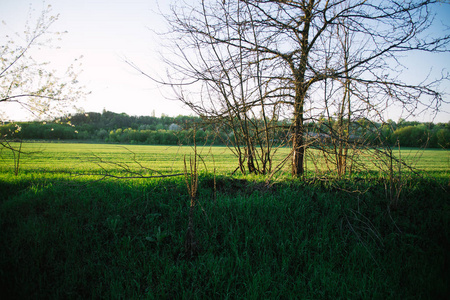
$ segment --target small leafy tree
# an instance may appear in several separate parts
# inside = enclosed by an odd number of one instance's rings
[[[72,103],[84,96],[84,90],[78,83],[77,79],[78,73],[76,72],[74,64],[70,65],[63,76],[58,76],[57,72],[48,68],[49,61],[39,62],[32,57],[32,52],[42,47],[48,47],[52,42],[52,35],[60,36],[62,34],[58,32],[54,33],[50,32],[50,27],[59,17],[51,15],[51,6],[47,6],[38,17],[34,26],[26,24],[23,36],[17,33],[14,38],[8,35],[4,37],[5,42],[2,46],[0,52],[0,103],[16,104],[38,117],[50,113],[54,116],[56,112],[62,112]],[[4,22],[1,25],[6,26]]]
[[[51,14],[51,8],[49,4],[34,21],[31,12],[23,34],[16,33],[11,36],[6,34],[0,50],[0,122],[5,122],[6,112],[13,104],[24,109],[36,117],[61,114],[72,104],[84,95],[83,87],[79,85],[77,78],[78,74],[74,64],[69,65],[63,76],[58,75],[56,71],[49,70],[49,61],[38,61],[33,57],[34,51],[52,44],[52,36],[60,36],[59,32],[51,32],[50,27],[59,17]],[[21,144],[16,147],[13,141],[20,138],[18,131],[13,134],[5,134],[0,137],[0,149],[8,149],[14,152],[16,174],[18,170],[21,150]],[[6,27],[6,23],[2,22],[1,26]]]

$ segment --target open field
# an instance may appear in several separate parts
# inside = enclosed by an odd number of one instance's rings
[[[22,171],[26,172],[43,171],[60,171],[75,170],[79,172],[84,172],[101,171],[103,167],[111,171],[120,171],[122,168],[114,164],[120,163],[129,167],[135,170],[141,169],[141,166],[164,173],[178,173],[183,171],[184,165],[184,156],[187,155],[187,160],[194,153],[193,148],[188,146],[179,147],[177,146],[148,146],[132,145],[98,144],[46,143],[28,143],[24,144],[23,151],[31,154],[22,156],[21,167]],[[201,148],[200,146],[198,153],[204,157],[208,168],[212,172],[215,166],[225,172],[232,172],[234,160],[232,154],[227,148],[223,147]],[[6,171],[13,166],[13,156],[9,153],[3,153],[2,171]]]
[[[21,155],[20,168],[24,173],[35,172],[55,171],[98,172],[103,171],[103,168],[110,171],[124,170],[115,164],[120,163],[134,170],[142,170],[141,166],[166,174],[183,172],[185,154],[187,158],[195,152],[191,146],[157,146],[101,144],[65,143],[24,143],[23,151],[30,154]],[[443,176],[450,176],[450,150],[425,150],[410,148],[406,148],[401,151],[401,158],[419,170]],[[201,169],[213,174],[214,168],[218,174],[230,174],[237,168],[237,162],[232,152],[227,147],[198,147],[198,152],[204,160]],[[309,171],[315,171],[315,166],[311,160],[311,156],[316,160],[320,171],[326,171],[322,156],[317,150],[310,150],[308,157],[307,167]],[[4,150],[1,154],[0,163],[0,172],[7,172],[13,169],[13,157],[10,152]],[[373,164],[377,161],[371,153],[365,152],[358,158],[375,173],[380,170]],[[274,167],[289,154],[290,148],[280,148],[275,156]],[[394,151],[395,156],[399,156],[398,151]],[[289,171],[288,165],[283,169]]]
[[[392,183],[387,181],[374,166],[369,176],[341,180],[310,176],[303,181],[283,175],[269,186],[264,185],[264,176],[229,176],[236,166],[231,153],[223,147],[199,148],[208,170],[200,174],[198,204],[192,215],[196,246],[194,253],[188,252],[187,231],[190,212],[188,191],[183,176],[134,180],[112,179],[78,175],[107,172],[121,176],[124,166],[137,171],[143,166],[168,174],[183,171],[183,156],[194,153],[191,147],[136,146],[87,144],[31,143],[24,145],[24,151],[35,152],[21,157],[19,175],[14,177],[12,156],[3,150],[0,165],[0,299],[316,299],[446,299],[450,285],[450,200],[448,152],[431,149],[420,153],[412,149],[404,149],[400,155],[408,160],[418,156],[416,164],[426,172],[424,176],[408,176]],[[391,205],[389,183],[399,194],[398,205]],[[144,175],[158,175],[148,170]],[[217,177],[213,177],[214,166],[217,170]]]

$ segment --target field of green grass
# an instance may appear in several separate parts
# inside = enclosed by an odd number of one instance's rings
[[[14,158],[5,149],[0,153],[0,299],[188,299],[195,298],[218,299],[446,299],[450,291],[450,221],[449,152],[442,150],[403,149],[400,157],[414,163],[420,174],[397,177],[392,183],[374,166],[368,167],[366,176],[361,173],[346,179],[332,179],[310,173],[303,180],[295,180],[283,173],[267,187],[262,176],[230,176],[237,166],[231,152],[224,147],[202,148],[197,149],[206,164],[200,166],[198,201],[192,216],[196,247],[194,255],[187,251],[186,237],[190,210],[190,200],[184,176],[165,178],[131,179],[103,178],[97,174],[127,175],[125,168],[145,176],[183,172],[183,158],[193,154],[192,147],[140,146],[125,146],[106,144],[26,143],[23,150],[29,153],[21,156],[19,174],[14,176]],[[398,205],[390,206],[390,183],[399,196]],[[367,152],[361,159],[369,162],[374,156]],[[277,159],[281,159],[290,150],[282,148]],[[313,170],[313,163],[308,161],[308,170]]]
[[[110,171],[115,172],[123,171],[124,167],[136,170],[142,170],[148,167],[147,176],[152,170],[166,174],[183,172],[184,166],[184,157],[192,156],[194,152],[193,148],[189,146],[158,146],[136,145],[96,144],[70,143],[24,143],[23,148],[24,153],[21,157],[20,164],[21,171],[25,173],[46,172],[73,172],[82,173]],[[433,174],[450,176],[450,151],[434,149],[425,150],[410,148],[404,148],[399,156],[398,151],[394,151],[395,156],[400,157],[418,170]],[[237,168],[237,161],[231,151],[225,147],[198,147],[198,153],[203,159],[201,169],[209,173],[217,172],[221,174],[230,174]],[[314,173],[316,165],[310,160],[317,160],[317,164],[320,171],[327,171],[322,155],[316,150],[310,150],[308,155],[307,170]],[[14,162],[13,157],[10,151],[4,150],[0,154],[0,172],[5,173],[13,170]],[[375,172],[379,170],[375,165],[377,160],[371,152],[364,152],[359,158],[371,171]],[[280,148],[275,155],[274,166],[283,160],[289,153],[290,149]],[[285,165],[284,170],[289,172],[289,165]],[[118,166],[119,162],[123,167]]]
[[[193,148],[189,146],[155,146],[133,145],[98,144],[44,143],[28,143],[23,145],[23,150],[26,154],[22,155],[20,166],[21,170],[26,173],[47,171],[58,172],[75,171],[79,173],[86,172],[98,172],[105,171],[118,172],[123,171],[124,167],[136,170],[143,170],[142,166],[152,170],[147,170],[147,176],[153,170],[166,174],[183,172],[185,154],[188,160],[190,155],[194,154]],[[226,147],[199,147],[198,152],[205,160],[207,170],[213,172],[214,168],[231,173],[236,166],[232,153]],[[13,156],[7,152],[3,156],[1,171],[6,172],[13,168]],[[117,165],[119,162],[122,166]]]

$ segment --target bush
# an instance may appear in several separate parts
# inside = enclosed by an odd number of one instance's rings
[[[436,134],[437,139],[437,143],[439,147],[442,147],[447,149],[450,148],[450,130],[446,129],[440,129]]]
[[[409,147],[419,147],[426,146],[428,142],[430,137],[430,133],[428,129],[423,125],[417,125],[415,126],[408,126],[395,130],[393,134],[393,141],[399,140],[400,146]]]

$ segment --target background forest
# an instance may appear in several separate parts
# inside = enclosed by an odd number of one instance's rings
[[[11,124],[5,123],[0,126],[0,132],[2,136],[13,136],[17,139],[34,140],[72,140],[113,143],[159,145],[182,145],[192,144],[193,129],[197,127],[196,138],[197,143],[208,145],[229,145],[234,131],[226,126],[218,126],[199,117],[191,116],[183,116],[171,117],[164,114],[160,117],[150,116],[130,116],[124,113],[119,114],[105,110],[101,113],[94,112],[80,113],[60,119],[44,122],[22,122]],[[406,121],[401,119],[397,122],[390,120],[384,124],[373,122],[367,119],[361,119],[352,123],[354,133],[353,138],[364,137],[365,142],[375,146],[382,144],[395,145],[399,143],[401,147],[450,148],[450,123],[423,123],[416,121]],[[331,119],[327,120],[323,117],[317,121],[306,123],[308,137],[325,139],[329,137],[336,120]],[[286,120],[279,120],[276,137],[282,142],[289,134],[290,121]]]

